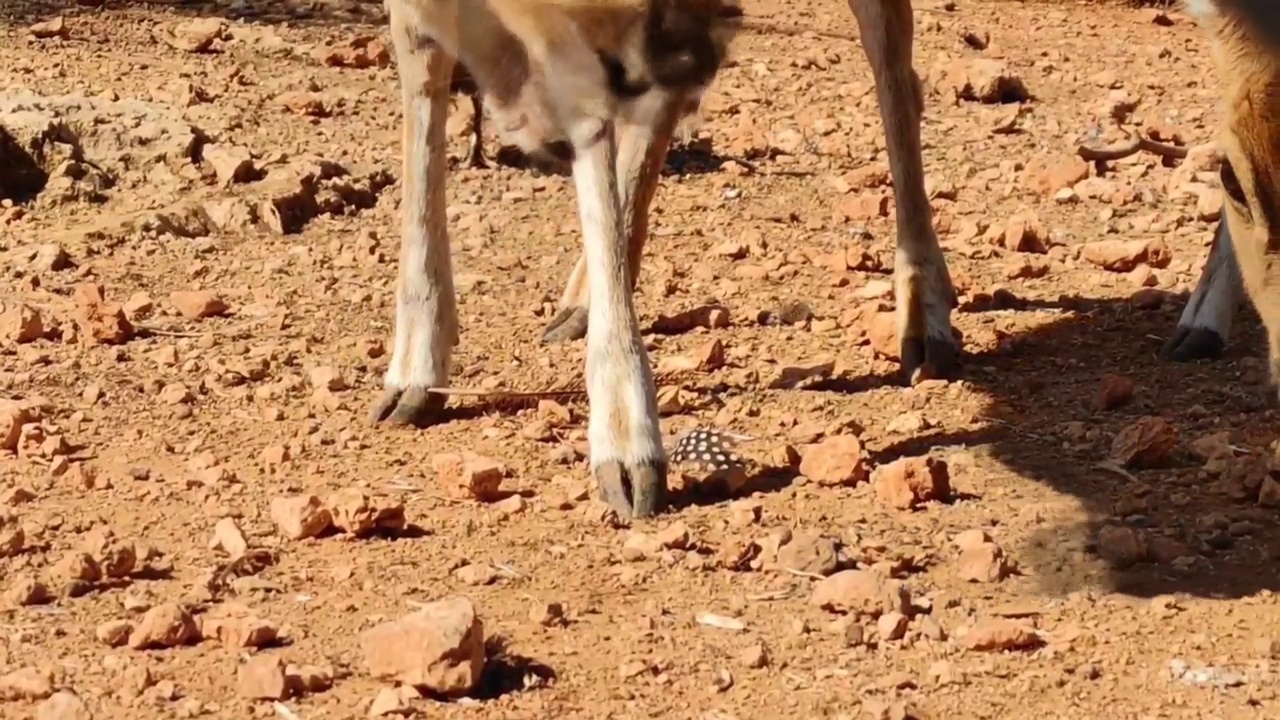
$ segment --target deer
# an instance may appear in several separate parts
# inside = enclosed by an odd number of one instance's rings
[[[715,79],[744,15],[736,0],[385,0],[403,104],[402,238],[399,256],[391,357],[383,378],[384,389],[370,410],[370,422],[421,425],[438,421],[443,410],[453,351],[460,337],[446,210],[447,159],[445,129],[456,66],[461,63],[479,90],[499,133],[526,153],[569,162],[583,238],[584,296],[589,306],[585,373],[588,407],[589,462],[602,500],[624,518],[654,516],[666,503],[668,460],[660,431],[653,373],[641,336],[632,292],[640,261],[630,250],[641,245],[634,238],[647,232],[647,211],[677,120]]]
[[[1244,290],[1260,316],[1267,335],[1269,364],[1272,383],[1280,381],[1280,166],[1280,21],[1270,0],[1187,0],[1186,7],[1206,29],[1212,45],[1224,116],[1219,141],[1225,156],[1219,171],[1224,197],[1223,212],[1206,276],[1214,265],[1214,254],[1219,255],[1218,264],[1238,273]],[[1200,285],[1214,286],[1215,282],[1202,277]],[[1216,286],[1227,286],[1229,279],[1216,280]]]
[[[908,379],[955,374],[961,352],[951,331],[950,312],[956,303],[947,266],[936,235],[925,190],[920,135],[920,121],[924,104],[919,79],[912,65],[913,37],[913,14],[910,0],[847,0],[858,24],[863,47],[873,71],[879,109],[884,127],[896,204],[895,294],[903,370]],[[1233,223],[1225,217],[1218,226],[1204,269],[1160,355],[1168,361],[1187,361],[1218,358],[1227,344],[1233,321],[1242,300],[1242,280],[1231,230]],[[559,300],[557,312],[547,324],[542,338],[547,342],[575,341],[587,335],[587,263],[579,256]],[[633,283],[636,277],[645,238],[644,232],[632,233],[629,252]],[[648,197],[648,190],[640,190],[635,196]]]

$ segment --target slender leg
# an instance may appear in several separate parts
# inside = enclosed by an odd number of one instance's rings
[[[913,22],[911,0],[848,0],[858,22],[863,47],[872,67],[883,125],[896,200],[897,246],[895,265],[895,291],[902,364],[907,377],[913,381],[923,376],[949,376],[958,368],[960,349],[951,332],[950,313],[956,299],[946,263],[932,226],[931,211],[925,188],[920,133],[923,98],[918,78],[912,66]]]
[[[428,24],[409,3],[389,2],[390,22],[404,104],[404,121],[402,234],[392,356],[384,380],[385,391],[371,410],[371,421],[421,425],[433,419],[444,406],[445,396],[428,392],[429,388],[447,385],[453,347],[458,341],[458,323],[447,226],[445,189],[447,160],[445,127],[449,105],[450,78],[455,61],[430,37],[430,31],[448,31],[450,26],[439,24],[439,16],[448,14],[449,2],[441,0],[431,10],[438,14],[434,24]],[[456,28],[456,11],[451,19]]]
[[[667,462],[659,428],[654,379],[641,336],[631,290],[620,193],[616,173],[617,154],[615,136],[608,124],[593,121],[579,123],[569,134],[574,148],[573,176],[577,193],[588,279],[588,319],[586,375],[590,414],[588,432],[592,468],[603,500],[625,517],[653,516],[665,502]]]
[[[626,230],[629,286],[633,292],[640,273],[644,246],[647,239],[649,209],[657,189],[661,171],[683,108],[687,104],[683,94],[664,99],[655,123],[624,123],[618,127],[618,159],[616,169],[616,179],[620,192]],[[559,312],[548,324],[542,339],[550,343],[581,339],[587,335],[588,315],[588,282],[586,256],[580,256],[574,267],[559,303]]]
[[[1206,265],[1195,289],[1184,308],[1174,334],[1163,346],[1162,355],[1165,359],[1179,362],[1200,359],[1215,359],[1221,355],[1228,340],[1234,318],[1242,299],[1243,285],[1230,231],[1226,211],[1220,220]]]
[[[484,169],[488,167],[484,154],[483,137],[483,102],[482,95],[477,91],[470,94],[473,110],[472,129],[468,154],[468,165],[473,169]]]

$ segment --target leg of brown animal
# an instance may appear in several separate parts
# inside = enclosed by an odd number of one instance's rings
[[[1242,297],[1242,282],[1225,211],[1218,226],[1208,260],[1196,287],[1184,308],[1175,332],[1163,346],[1162,355],[1165,359],[1180,362],[1201,359],[1213,359],[1220,356],[1228,340],[1235,315]]]
[[[649,209],[655,194],[674,132],[686,103],[684,95],[674,97],[663,106],[656,126],[645,123],[622,123],[617,127],[618,157],[616,176],[621,196],[628,247],[629,287],[634,291],[641,269],[644,245],[647,239]],[[553,343],[580,339],[587,334],[588,308],[588,282],[586,256],[580,256],[572,271],[559,303],[559,311],[548,324],[543,336],[544,342]]]
[[[384,392],[371,411],[371,420],[420,425],[431,420],[444,405],[444,396],[428,392],[429,388],[447,386],[453,346],[458,342],[458,324],[447,227],[445,190],[447,159],[445,128],[450,99],[450,81],[454,61],[431,37],[431,32],[441,30],[428,25],[408,2],[392,0],[388,4],[404,108],[402,233],[392,355],[384,380]],[[437,3],[433,10],[442,12],[446,0]]]
[[[925,188],[920,133],[923,98],[918,78],[912,66],[913,20],[910,0],[848,0],[858,22],[862,44],[872,67],[886,140],[896,202],[897,250],[895,265],[895,291],[902,364],[907,377],[913,380],[925,376],[948,376],[957,369],[960,349],[951,331],[950,312],[956,301],[946,263],[932,226],[931,211]]]
[[[653,375],[642,340],[631,289],[627,245],[617,173],[616,138],[609,126],[587,117],[569,130],[574,152],[573,175],[582,227],[588,291],[588,320],[586,373],[589,407],[588,438],[592,466],[602,499],[624,517],[643,517],[655,514],[665,502],[667,463],[660,432]]]
[[[473,111],[472,127],[468,153],[468,166],[473,169],[484,169],[488,167],[483,150],[483,101],[482,96],[478,91],[470,94]]]

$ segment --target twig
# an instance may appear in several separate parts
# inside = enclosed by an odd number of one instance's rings
[[[139,332],[160,336],[175,337],[197,338],[209,334],[227,335],[236,333],[267,321],[284,317],[278,314],[253,319],[224,328],[214,328],[204,331],[196,332],[192,331],[170,330],[151,325],[141,324],[135,326]]]
[[[1082,144],[1077,147],[1077,154],[1086,161],[1114,161],[1128,157],[1142,151],[1146,151],[1164,158],[1181,159],[1186,157],[1188,153],[1188,148],[1158,142],[1134,133],[1127,141],[1120,144],[1104,148],[1095,148]]]

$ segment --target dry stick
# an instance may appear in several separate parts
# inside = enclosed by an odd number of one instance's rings
[[[1113,161],[1122,159],[1144,151],[1152,153],[1164,158],[1179,159],[1185,158],[1189,152],[1187,148],[1162,143],[1134,134],[1127,142],[1104,148],[1093,148],[1083,144],[1077,146],[1077,154],[1086,161]]]

